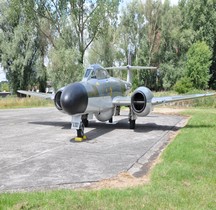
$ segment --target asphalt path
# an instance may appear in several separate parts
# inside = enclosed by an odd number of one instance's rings
[[[169,141],[171,134],[181,128],[185,122],[185,118],[177,115],[172,115],[152,114],[146,117],[138,118],[135,130],[130,130],[127,117],[128,112],[122,111],[122,116],[115,117],[113,125],[94,121],[89,123],[89,127],[85,129],[88,140],[81,142],[75,142],[74,138],[77,134],[70,129],[70,116],[64,114],[58,111],[54,108],[31,108],[29,109],[22,109],[0,110],[0,192],[44,189],[51,188],[74,188],[86,186],[104,179],[107,179],[115,176],[122,172],[127,172],[136,177],[140,177],[147,173],[150,163],[156,158],[160,151]]]

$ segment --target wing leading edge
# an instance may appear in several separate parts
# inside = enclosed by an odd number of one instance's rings
[[[38,97],[46,99],[50,99],[53,100],[55,95],[53,94],[46,93],[36,92],[30,91],[18,90],[17,92],[25,95]]]
[[[205,94],[200,94],[182,95],[175,96],[157,97],[153,97],[151,101],[152,105],[158,105],[166,103],[174,102],[178,101],[189,100],[204,97],[212,96],[216,95],[216,93],[207,93]],[[113,98],[113,105],[118,106],[130,106],[131,104],[131,98],[130,96],[122,97],[124,96],[121,96]]]
[[[165,103],[174,102],[178,101],[189,100],[199,98],[211,96],[216,95],[216,93],[207,93],[205,94],[198,94],[184,95],[174,96],[158,97],[153,97],[152,100],[152,105],[157,105]]]

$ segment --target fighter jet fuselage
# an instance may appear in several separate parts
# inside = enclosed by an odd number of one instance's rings
[[[70,115],[75,115],[93,113],[99,121],[106,121],[112,118],[114,111],[113,98],[120,96],[124,96],[129,91],[131,87],[131,83],[115,78],[109,76],[105,69],[104,69],[98,65],[93,65],[93,68],[90,70],[89,75],[86,75],[81,82],[72,83],[64,87],[57,91],[55,95],[54,102],[58,110],[62,111]],[[98,71],[102,71],[105,73],[99,76],[97,75]]]

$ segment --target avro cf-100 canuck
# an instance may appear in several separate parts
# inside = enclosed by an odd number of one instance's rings
[[[154,106],[165,103],[202,97],[215,95],[215,93],[199,94],[176,96],[158,97],[154,97],[150,89],[144,86],[139,87],[130,95],[129,95],[132,85],[132,69],[157,69],[154,67],[129,66],[104,68],[98,64],[94,64],[87,68],[82,81],[70,84],[60,89],[54,94],[37,93],[35,92],[20,90],[18,92],[23,94],[36,96],[53,99],[55,105],[58,110],[63,112],[72,116],[71,124],[71,128],[77,130],[77,137],[75,140],[81,141],[87,137],[84,134],[84,127],[88,127],[88,120],[93,118],[93,114],[96,118],[96,119],[103,122],[107,121],[111,122],[115,112],[115,110],[122,106],[128,106],[130,111],[128,116],[129,122],[129,127],[134,130],[137,117],[143,117],[148,115],[152,111]],[[127,69],[127,81],[112,77],[108,73],[107,69]]]

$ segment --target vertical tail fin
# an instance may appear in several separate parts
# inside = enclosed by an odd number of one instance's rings
[[[131,71],[130,66],[127,66],[127,82],[131,83],[132,85],[132,78],[133,80],[132,75],[132,69]]]

